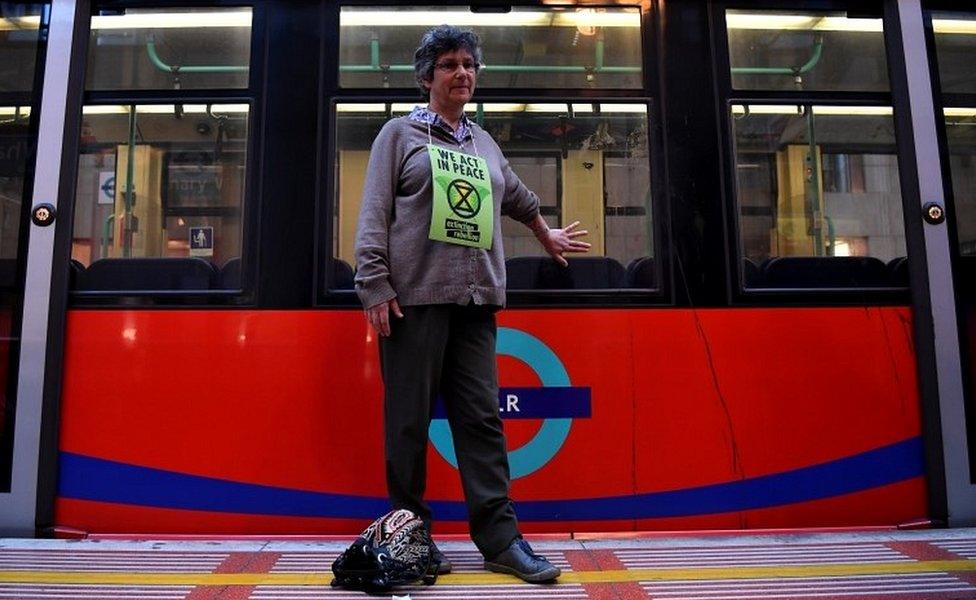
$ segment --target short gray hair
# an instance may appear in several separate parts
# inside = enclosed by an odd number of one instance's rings
[[[429,98],[429,91],[423,84],[432,80],[434,68],[438,58],[445,53],[463,49],[471,54],[478,68],[482,65],[483,58],[479,37],[473,31],[449,25],[441,25],[427,31],[422,38],[420,44],[415,52],[414,63],[416,81],[424,97]]]

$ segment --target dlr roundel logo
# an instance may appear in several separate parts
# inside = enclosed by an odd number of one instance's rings
[[[586,387],[574,387],[562,362],[552,349],[539,339],[521,330],[503,327],[498,329],[496,353],[521,360],[534,371],[541,383],[542,388],[499,388],[499,395],[505,418],[543,418],[540,429],[526,444],[508,453],[509,462],[512,479],[523,477],[541,469],[556,455],[567,439],[574,418],[588,418],[590,414],[590,389]],[[442,403],[439,399],[429,431],[430,438],[437,452],[457,469],[457,459],[451,433]]]

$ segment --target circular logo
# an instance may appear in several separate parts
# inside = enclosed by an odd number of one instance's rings
[[[449,184],[447,188],[447,193],[448,203],[452,211],[461,218],[471,218],[478,214],[481,206],[481,201],[480,196],[477,191],[471,183],[462,179],[456,179]]]
[[[105,194],[106,198],[114,199],[115,195],[115,178],[116,177],[112,176],[107,178],[101,186],[101,191]]]
[[[513,328],[498,328],[496,354],[513,357],[527,364],[536,374],[544,387],[567,387],[571,385],[567,371],[558,357],[544,342],[527,333]],[[572,422],[572,418],[545,418],[539,430],[531,440],[522,446],[508,453],[511,478],[516,479],[531,474],[549,462],[558,452],[568,436]],[[458,463],[449,425],[447,419],[436,419],[431,421],[429,436],[435,448],[441,456],[457,469]]]

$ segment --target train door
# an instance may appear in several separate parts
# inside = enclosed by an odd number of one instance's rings
[[[49,318],[53,316],[51,297],[59,176],[74,7],[74,1],[55,0],[51,2],[0,2],[0,535],[33,535],[37,510],[41,448],[50,442],[42,440],[42,418],[48,418],[50,407],[44,404],[46,382],[53,380],[44,368],[52,350],[49,340]]]
[[[956,11],[954,3],[925,2],[925,23],[928,33],[931,75],[935,97],[935,119],[940,135],[943,189],[948,209],[948,248],[953,264],[952,276],[960,343],[960,360],[963,388],[956,412],[960,420],[942,424],[945,451],[951,522],[953,479],[959,480],[955,487],[970,490],[968,522],[976,518],[976,438],[976,311],[976,72],[971,68],[976,56],[976,10]],[[948,459],[949,454],[956,457],[956,473],[950,472],[953,462]],[[942,219],[942,214],[929,215],[930,220]],[[933,297],[933,309],[938,301]]]

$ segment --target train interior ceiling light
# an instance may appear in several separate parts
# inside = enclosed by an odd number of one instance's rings
[[[340,15],[340,27],[374,26],[432,26],[447,22],[462,26],[495,26],[582,27],[640,27],[640,12],[635,8],[617,9],[613,12],[601,12],[593,9],[561,10],[559,6],[543,10],[520,10],[505,14],[477,13],[470,11],[399,11],[383,10],[343,11]],[[247,27],[251,26],[251,10],[236,11],[171,13],[131,11],[118,15],[99,15],[92,18],[91,29],[135,29]],[[0,19],[0,30],[38,28],[40,21],[39,16]]]
[[[616,7],[613,12],[600,12],[594,9],[569,9],[562,7],[551,7],[544,10],[514,10],[508,14],[478,13],[466,10],[420,11],[367,10],[343,10],[340,14],[340,27],[415,26],[433,26],[448,22],[460,26],[547,27],[617,27],[640,28],[640,14],[637,8]]]
[[[883,106],[828,106],[816,105],[812,107],[814,113],[822,115],[841,115],[845,116],[864,115],[885,116],[893,114],[893,107]],[[732,106],[732,114],[802,114],[804,110],[803,105],[743,105],[737,104]]]
[[[813,113],[820,115],[851,116],[859,115],[864,116],[886,116],[894,114],[891,106],[835,106],[813,105]],[[736,104],[731,107],[732,113],[736,115],[755,114],[790,114],[795,115],[803,113],[804,109],[803,105],[762,105],[756,104],[748,105]],[[943,108],[944,116],[949,117],[976,117],[976,108],[950,108]]]
[[[5,117],[28,117],[31,112],[31,108],[28,106],[0,106],[0,116]]]
[[[593,113],[597,110],[591,103],[574,103],[570,104],[562,103],[478,103],[476,110],[488,113],[563,113],[567,112],[580,113]],[[415,103],[394,103],[390,104],[378,103],[342,103],[337,105],[337,112],[370,113],[385,113],[388,107],[393,112],[397,113],[401,112],[407,113],[413,110]],[[634,113],[647,114],[647,106],[643,104],[614,104],[602,103],[596,105],[601,113]]]
[[[251,9],[235,11],[170,13],[158,12],[130,12],[120,15],[109,15],[93,16],[91,29],[151,29],[174,28],[180,29],[205,28],[250,27],[252,18]]]
[[[245,104],[222,104],[218,105],[186,104],[181,106],[182,114],[243,113],[249,113],[249,106]],[[87,115],[106,114],[129,114],[129,105],[90,105],[83,107],[83,114]],[[156,104],[152,105],[135,105],[136,113],[155,114],[167,114],[176,112],[176,106],[172,104]]]
[[[543,10],[521,10],[500,14],[453,10],[437,11],[343,10],[340,14],[340,27],[424,26],[435,25],[447,21],[460,25],[482,26],[607,27],[640,27],[640,13],[636,10],[619,9],[612,12],[601,12],[593,9],[561,10],[557,6]],[[92,18],[91,29],[136,29],[250,27],[252,17],[251,10],[173,13],[159,12],[127,12],[121,15],[99,15]],[[856,18],[802,14],[768,14],[731,12],[726,15],[727,26],[732,29],[838,31],[882,32],[882,19]],[[932,19],[935,33],[956,34],[976,34],[976,20],[958,19]],[[40,25],[40,16],[24,16],[0,19],[0,31],[35,29]]]
[[[728,12],[726,16],[726,24],[729,29],[778,30],[840,31],[861,32],[883,32],[883,24],[881,18],[851,18],[844,16],[836,16],[801,14],[746,13]],[[976,34],[976,20],[958,19],[933,19],[933,28],[936,33],[957,34]]]

